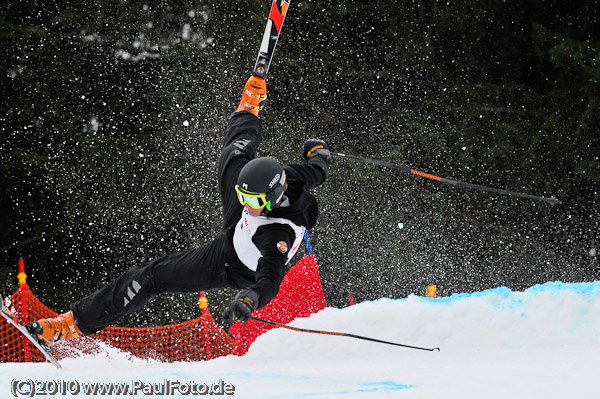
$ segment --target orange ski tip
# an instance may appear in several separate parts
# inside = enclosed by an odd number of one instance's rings
[[[285,14],[286,15],[289,4],[289,2],[285,1],[282,4],[282,14],[285,18]]]

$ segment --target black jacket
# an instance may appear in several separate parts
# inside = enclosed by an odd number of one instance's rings
[[[262,125],[259,119],[249,112],[234,112],[228,123],[224,144],[219,162],[219,187],[222,198],[224,214],[223,219],[224,250],[226,254],[228,273],[231,279],[241,288],[252,288],[259,294],[259,307],[263,307],[271,301],[277,293],[284,276],[289,251],[296,250],[292,246],[297,239],[298,232],[285,223],[273,223],[260,226],[252,237],[252,242],[262,255],[259,260],[255,271],[244,265],[233,246],[234,230],[242,217],[243,206],[239,202],[235,191],[238,175],[245,164],[256,156],[256,152],[262,140]],[[328,174],[328,163],[323,156],[312,156],[306,164],[292,164],[284,166],[288,187],[285,194],[289,201],[289,206],[279,207],[264,215],[268,218],[277,218],[286,219],[299,226],[309,229],[315,226],[318,216],[318,203],[309,190],[324,182]]]

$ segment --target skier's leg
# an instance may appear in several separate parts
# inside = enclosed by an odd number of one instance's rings
[[[223,231],[235,224],[239,219],[243,208],[237,199],[237,195],[235,189],[239,173],[245,164],[256,157],[257,150],[262,141],[262,124],[260,119],[248,112],[241,111],[233,113],[228,122],[225,135],[225,139],[218,165],[218,183],[223,205]]]
[[[220,238],[195,250],[169,255],[143,265],[129,269],[116,279],[94,293],[71,305],[77,325],[83,334],[92,334],[111,324],[128,314],[140,308],[156,295],[169,292],[176,293],[189,293],[216,288],[231,287],[222,257],[221,242]]]

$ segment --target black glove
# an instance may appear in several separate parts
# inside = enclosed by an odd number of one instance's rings
[[[325,160],[328,166],[330,165],[331,161],[331,155],[329,149],[327,145],[323,140],[315,139],[309,139],[304,143],[302,152],[304,159],[308,160],[315,156],[322,156]]]
[[[251,289],[246,289],[239,292],[229,306],[224,311],[222,316],[225,322],[244,322],[248,320],[252,312],[257,309],[259,296],[257,292]]]

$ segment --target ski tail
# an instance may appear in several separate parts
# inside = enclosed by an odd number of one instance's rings
[[[51,348],[40,342],[28,329],[27,325],[23,324],[13,312],[2,304],[2,309],[1,307],[0,313],[6,320],[10,324],[12,325],[20,331],[22,335],[26,338],[42,353],[45,358],[57,368],[60,370],[61,366],[57,359],[52,354]]]
[[[252,74],[266,79],[269,68],[273,55],[287,12],[289,5],[289,1],[285,0],[272,0],[270,12],[254,69]]]

